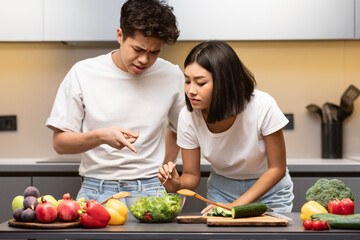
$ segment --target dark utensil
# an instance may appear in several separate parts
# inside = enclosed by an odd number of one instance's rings
[[[331,103],[325,103],[328,104],[328,107],[330,111],[330,122],[339,122],[338,116],[338,112],[340,107],[338,105]]]
[[[310,104],[305,107],[311,112],[315,113],[319,115],[322,121],[323,121],[323,116],[321,108],[317,105],[313,104]]]
[[[341,98],[341,105],[345,105],[349,106],[349,105],[353,104],[353,102],[358,98],[360,94],[360,90],[353,85],[350,85],[343,94]]]
[[[323,124],[324,123],[329,123],[331,122],[332,114],[331,116],[331,111],[329,103],[324,103],[322,106]]]
[[[348,106],[344,106],[342,107],[340,106],[338,113],[338,118],[340,122],[341,122],[347,118],[352,114],[354,107],[354,105],[352,104]]]
[[[353,85],[350,85],[346,90],[341,97],[340,108],[338,113],[338,117],[339,121],[342,121],[351,115],[353,111],[354,105],[353,107],[353,103],[360,95],[360,90]]]

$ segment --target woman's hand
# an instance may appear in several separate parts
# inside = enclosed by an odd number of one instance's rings
[[[209,211],[211,211],[214,207],[218,207],[212,204],[211,204],[209,205],[202,210],[201,213],[203,216],[206,216]],[[220,203],[223,205],[227,206],[231,209],[233,207],[231,203]]]
[[[180,177],[175,167],[175,165],[173,162],[169,162],[166,164],[164,164],[162,168],[159,168],[159,171],[157,176],[161,183],[163,183],[164,186],[168,192],[175,192],[181,188],[181,184]]]

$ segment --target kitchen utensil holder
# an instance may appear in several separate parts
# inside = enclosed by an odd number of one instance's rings
[[[342,123],[340,122],[330,122],[328,123],[322,123],[321,128],[321,136],[322,158],[331,159],[342,158]]]

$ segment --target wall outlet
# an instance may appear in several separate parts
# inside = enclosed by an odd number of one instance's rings
[[[285,116],[289,121],[289,122],[284,128],[283,126],[283,130],[294,130],[294,114],[292,113],[288,114],[284,114]]]
[[[13,116],[0,116],[0,131],[16,131],[17,129],[17,119],[16,115],[11,115]]]

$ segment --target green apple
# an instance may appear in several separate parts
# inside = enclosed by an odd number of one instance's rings
[[[21,195],[19,195],[15,197],[12,202],[12,211],[14,212],[18,207],[23,208],[24,208],[23,201],[24,201],[24,197]]]
[[[57,209],[58,203],[58,201],[51,195],[47,195],[43,196],[46,201],[51,203],[54,204],[54,205]],[[38,200],[39,203],[41,203],[41,197],[39,197]]]

